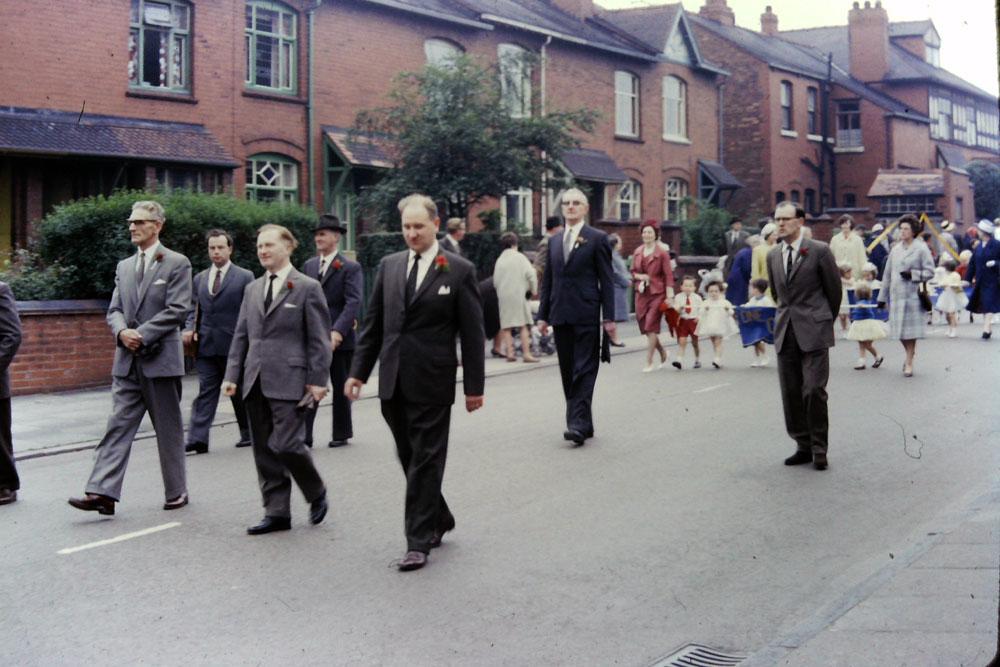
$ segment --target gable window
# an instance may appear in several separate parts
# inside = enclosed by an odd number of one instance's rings
[[[664,209],[664,219],[673,222],[683,221],[687,219],[687,208],[688,186],[687,181],[680,179],[668,179],[665,184]]]
[[[185,2],[167,0],[156,2],[149,0],[131,0],[128,75],[130,87],[148,87],[185,92],[189,90],[190,30],[190,6]]]
[[[503,43],[498,46],[498,56],[501,84],[501,101],[512,117],[517,118],[531,117],[531,95],[532,91],[531,80],[531,68],[528,51],[521,47],[514,44]]]
[[[287,203],[296,203],[298,199],[298,165],[289,158],[283,156],[271,154],[261,154],[250,157],[246,163],[246,198],[252,201],[264,202],[275,201]]]
[[[940,67],[940,39],[934,30],[930,29],[924,36],[925,54],[925,61],[935,67]]]
[[[781,130],[791,131],[794,129],[793,118],[792,86],[791,82],[785,81],[781,81],[781,95],[780,99],[781,107]]]
[[[245,10],[246,84],[250,86],[285,93],[294,93],[296,89],[297,49],[297,15],[289,8],[273,2],[254,1],[247,3]]]
[[[424,45],[424,50],[427,64],[433,66],[446,69],[452,68],[456,59],[462,55],[463,51],[461,47],[450,41],[442,39],[433,38],[425,40]]]
[[[617,194],[613,206],[619,220],[624,221],[641,218],[641,184],[633,180],[629,180],[619,186]]]
[[[818,135],[820,131],[817,109],[818,105],[818,89],[810,86],[807,90],[807,132],[811,135]]]
[[[686,106],[686,82],[674,76],[666,76],[663,80],[664,135],[664,139],[676,138],[687,139]]]
[[[841,148],[858,147],[863,147],[861,128],[860,103],[857,99],[837,102],[837,146]]]
[[[615,71],[615,135],[626,137],[638,137],[639,131],[639,78],[630,72],[622,71]]]
[[[531,231],[533,222],[533,193],[531,189],[523,188],[508,192],[502,200],[501,215],[503,230],[517,230],[522,228]]]

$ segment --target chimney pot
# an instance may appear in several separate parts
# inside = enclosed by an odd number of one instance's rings
[[[883,80],[889,71],[889,22],[887,13],[878,0],[873,8],[870,0],[866,0],[863,8],[859,7],[859,3],[854,1],[854,8],[849,11],[848,24],[850,63],[850,74],[862,82],[871,82]]]
[[[760,17],[761,25],[761,33],[768,36],[777,36],[779,32],[778,27],[778,17],[774,14],[771,6],[766,6],[765,11]]]
[[[732,9],[727,6],[726,0],[706,0],[704,5],[699,10],[699,15],[718,23],[731,26],[735,26],[735,15]]]

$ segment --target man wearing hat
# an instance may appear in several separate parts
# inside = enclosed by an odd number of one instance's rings
[[[302,270],[305,275],[320,282],[328,305],[331,325],[330,341],[333,352],[330,371],[333,389],[332,396],[332,438],[328,447],[346,446],[353,435],[351,405],[343,390],[351,365],[355,343],[355,327],[363,295],[363,277],[361,265],[339,253],[339,244],[347,229],[335,215],[323,214],[313,234],[318,255],[305,262]],[[306,445],[313,446],[313,425],[317,410],[310,410],[306,418]]]
[[[889,249],[889,242],[887,238],[881,238],[874,246],[869,248],[869,261],[877,267],[877,277],[881,280],[885,265],[888,259]],[[873,242],[881,236],[884,232],[884,225],[880,223],[876,223],[872,228],[872,233],[869,240],[869,244]]]
[[[991,338],[993,314],[1000,313],[1000,242],[994,236],[997,227],[987,219],[981,219],[977,226],[980,242],[974,249],[965,278],[974,286],[968,307],[969,312],[983,314],[984,324],[982,339],[987,340]]]
[[[165,222],[164,208],[156,201],[137,201],[128,220],[132,243],[137,246],[137,254],[119,262],[116,269],[115,286],[107,316],[117,347],[112,368],[112,411],[105,434],[95,450],[95,462],[83,497],[69,498],[69,504],[78,509],[112,515],[119,500],[133,439],[147,410],[154,425],[165,492],[164,510],[178,509],[188,504],[182,418],[180,406],[181,384],[184,368],[181,332],[191,305],[191,265],[187,258],[164,247],[158,238]]]

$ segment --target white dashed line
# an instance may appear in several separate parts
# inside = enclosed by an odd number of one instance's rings
[[[56,552],[61,555],[66,555],[90,549],[109,545],[144,536],[180,526],[181,522],[171,522],[164,524],[125,534],[116,537],[98,541],[74,547],[66,548]]]
[[[696,394],[700,393],[705,393],[721,388],[725,387],[730,386],[731,383],[722,383],[724,384],[714,385],[691,392]]]

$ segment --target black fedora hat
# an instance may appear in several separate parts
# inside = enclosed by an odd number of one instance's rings
[[[314,233],[325,229],[346,234],[348,231],[347,227],[343,225],[337,216],[330,214],[322,214],[318,223],[314,230]]]

